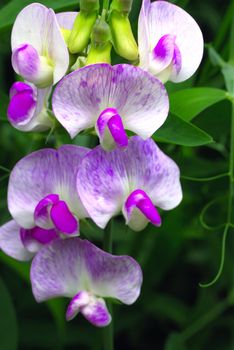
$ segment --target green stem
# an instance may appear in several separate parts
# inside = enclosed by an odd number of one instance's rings
[[[227,300],[224,300],[216,305],[216,306],[200,318],[197,320],[180,334],[180,338],[184,341],[188,340],[190,338],[197,333],[211,322],[218,318],[228,307],[229,305]]]
[[[103,0],[103,10],[106,10],[106,13],[109,9],[109,0]]]
[[[112,322],[107,327],[103,328],[103,334],[104,350],[114,350],[114,341],[113,324],[113,320],[112,318]],[[104,231],[103,249],[109,253],[112,253],[112,225],[110,221]],[[112,316],[112,317],[113,319],[112,311],[112,306],[111,302],[107,301],[107,305],[109,312]]]

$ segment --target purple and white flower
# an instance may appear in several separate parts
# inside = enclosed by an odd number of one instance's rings
[[[11,39],[12,53],[12,63],[14,70],[26,80],[41,88],[47,87],[56,83],[65,75],[69,65],[69,54],[54,11],[38,3],[33,3],[24,8],[18,15],[13,26]]]
[[[100,327],[107,326],[111,321],[111,316],[107,308],[104,298],[114,298],[125,304],[129,305],[135,302],[139,295],[142,282],[142,273],[139,264],[132,258],[128,256],[115,256],[103,251],[88,241],[77,238],[70,238],[72,239],[53,242],[40,250],[33,260],[31,268],[31,280],[33,293],[37,301],[40,302],[53,298],[62,296],[71,298],[66,314],[66,319],[71,321],[80,311],[86,319],[94,325]]]
[[[138,31],[138,38],[140,62],[139,66],[150,72],[158,77],[163,82],[170,80],[177,83],[185,80],[191,77],[197,69],[202,59],[204,45],[202,33],[198,25],[195,21],[186,11],[175,5],[165,1],[156,1],[152,3],[148,0],[143,0],[139,18]]]
[[[156,207],[166,210],[170,210],[178,205],[182,198],[182,192],[179,179],[180,175],[178,166],[167,156],[162,152],[152,139],[144,140],[137,136],[130,138],[128,147],[123,151],[119,149],[114,150],[110,152],[106,152],[99,146],[94,149],[84,157],[79,168],[77,176],[77,190],[83,204],[89,215],[99,227],[104,228],[112,217],[122,212],[128,225],[135,231],[140,231],[150,222],[158,227],[161,223],[161,219],[158,211]]]
[[[33,153],[20,160],[13,169],[10,177],[8,191],[8,207],[13,220],[0,227],[0,248],[7,254],[19,260],[28,260],[34,254],[44,245],[52,241],[63,237],[77,235],[79,232],[79,219],[89,216],[88,215],[81,202],[76,190],[76,175],[82,159],[90,149],[72,145],[64,145],[57,150],[51,149],[44,149]]]
[[[52,122],[47,111],[48,101],[49,96],[52,88],[38,89],[32,84],[24,82],[15,82],[12,86],[10,90],[10,101],[7,113],[8,119],[13,126],[17,129],[24,131],[43,131],[48,129],[52,127]]]
[[[167,93],[162,83],[150,74],[139,68],[124,64],[117,65],[113,67],[107,64],[94,64],[78,70],[64,77],[58,85],[54,93],[52,103],[53,109],[55,116],[68,132],[72,138],[83,130],[95,127],[96,132],[99,137],[101,145],[106,149],[110,150],[116,146],[123,147],[127,146],[128,140],[125,129],[133,132],[145,139],[149,138],[164,122],[168,114],[169,105]]]

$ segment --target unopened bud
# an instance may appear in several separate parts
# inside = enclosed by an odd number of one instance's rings
[[[115,11],[129,13],[131,11],[132,5],[133,0],[113,0],[111,4],[111,5],[110,9],[113,10],[117,10]]]
[[[81,52],[87,47],[93,27],[96,21],[97,16],[97,12],[91,12],[81,11],[77,16],[75,20],[74,25],[71,32],[68,44],[69,51],[72,53],[77,53]]]
[[[137,60],[138,56],[138,48],[135,40],[133,35],[129,19],[127,15],[119,12],[115,10],[113,10],[110,15],[110,20],[109,20],[114,47],[117,53],[121,56],[128,60],[133,61]]]
[[[92,32],[91,39],[91,44],[89,52],[87,58],[86,65],[98,63],[111,63],[111,51],[112,45],[110,41],[111,35],[109,26],[104,20],[100,19],[101,20],[97,20]]]
[[[105,43],[107,44],[96,44],[98,45],[93,44],[92,43],[87,57],[86,64],[87,65],[99,63],[106,63],[111,64],[111,50],[112,46],[110,42]]]
[[[98,12],[100,7],[99,2],[99,0],[80,0],[80,11],[93,12],[97,11]]]

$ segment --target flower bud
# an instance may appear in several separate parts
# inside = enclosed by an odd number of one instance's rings
[[[138,48],[132,32],[130,22],[127,15],[123,13],[113,10],[110,15],[110,19],[109,20],[114,47],[117,53],[121,56],[128,60],[132,61],[137,60],[138,56]]]
[[[119,12],[123,12],[128,13],[131,11],[132,5],[133,0],[113,0],[111,4],[111,10],[115,10]]]
[[[81,52],[87,47],[93,27],[97,18],[97,12],[93,12],[81,11],[80,12],[77,16],[72,29],[69,40],[68,45],[69,51],[72,53],[76,53]]]
[[[93,12],[97,11],[98,12],[100,7],[99,2],[99,0],[80,0],[80,11]]]
[[[99,63],[106,63],[111,64],[111,50],[112,46],[110,42],[105,43],[107,44],[97,45],[91,44],[91,47],[87,57],[86,64],[87,65]]]
[[[97,21],[93,29],[92,35],[91,38],[91,44],[86,63],[86,65],[98,63],[111,63],[111,50],[112,46],[110,40],[111,37],[109,25],[103,20],[101,19]]]

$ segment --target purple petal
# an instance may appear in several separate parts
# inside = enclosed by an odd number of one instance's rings
[[[32,82],[37,79],[40,69],[40,59],[37,51],[33,46],[23,43],[22,44],[13,49],[12,56],[12,64],[15,71],[25,79]]]
[[[128,65],[117,65],[113,67],[107,64],[95,64],[80,69],[66,76],[58,85],[53,96],[52,104],[55,115],[58,120],[66,129],[72,137],[76,136],[79,132],[88,128],[94,127],[101,113],[108,108],[115,109],[121,118],[124,128],[138,134],[144,138],[150,137],[164,122],[168,114],[168,97],[165,88],[156,78],[139,68]]]
[[[17,222],[21,226],[29,229],[35,227],[34,215],[34,211],[39,202],[48,195],[52,193],[59,195],[60,199],[65,201],[71,211],[79,218],[85,217],[87,214],[78,196],[76,189],[76,175],[82,158],[90,149],[77,146],[69,145],[64,145],[57,150],[49,149],[44,149],[33,153],[20,160],[16,165],[13,170],[10,177],[8,191],[8,206],[12,216]]]
[[[162,36],[158,42],[153,50],[153,57],[155,61],[156,65],[156,68],[159,72],[168,67],[171,63],[173,59],[175,43],[175,36],[170,34],[169,34]]]
[[[52,220],[56,228],[61,232],[67,234],[73,234],[77,232],[78,230],[78,222],[74,216],[69,209],[67,205],[64,201],[59,201],[53,205],[51,209],[50,214]]]
[[[28,122],[33,116],[35,112],[36,106],[36,101],[32,92],[33,91],[25,90],[12,96],[8,107],[7,113],[9,121],[13,124],[16,124]]]
[[[126,147],[128,144],[128,139],[120,116],[119,116],[117,111],[113,108],[108,108],[102,112],[99,117],[97,121],[96,127],[98,135],[100,139],[100,142],[104,149],[109,150],[113,149],[116,145],[120,147]]]
[[[99,327],[103,327],[108,325],[111,321],[111,316],[109,313],[104,300],[101,298],[97,298],[85,291],[81,291],[73,298],[69,304],[66,315],[66,319],[69,320],[73,319],[77,314],[80,311],[87,320],[95,326]]]
[[[140,59],[140,66],[150,71],[154,74],[158,74],[158,72],[154,70],[154,66],[150,67],[150,56],[152,51],[163,36],[167,35],[171,35],[175,36],[175,44],[181,55],[181,69],[177,71],[173,69],[169,78],[172,82],[180,82],[185,80],[192,76],[197,69],[201,61],[203,54],[203,49],[204,45],[202,33],[198,25],[195,21],[186,11],[175,5],[165,1],[156,1],[150,4],[150,0],[143,0],[142,7],[139,18],[138,36]]]
[[[59,296],[64,296],[72,298],[82,291],[87,291],[94,296],[115,298],[126,304],[131,304],[138,298],[142,282],[142,273],[140,267],[136,261],[130,257],[126,256],[115,256],[105,252],[98,248],[88,241],[77,238],[70,238],[70,239],[55,241],[41,249],[34,259],[31,268],[31,278],[33,293],[38,302]],[[69,314],[70,318],[73,313],[74,309]]]
[[[148,195],[143,191],[138,189],[132,192],[127,199],[124,205],[124,213],[126,210],[126,215],[127,223],[131,228],[131,223],[134,230],[140,230],[144,228],[144,225],[142,228],[141,225],[137,222],[137,217],[140,216],[140,213],[144,215],[142,216],[147,219],[149,221],[156,226],[160,226],[161,224],[161,219],[157,209],[154,206],[154,205]]]
[[[30,260],[33,256],[35,254],[33,254],[26,249],[21,240],[20,235],[20,226],[13,220],[12,220],[0,227],[0,249],[6,254],[18,260],[22,261],[26,261]]]
[[[31,92],[31,94],[35,94],[35,89],[30,85],[24,82],[16,81],[18,82],[13,83],[13,84],[10,89],[9,96],[10,94],[10,99],[16,95],[21,92]]]
[[[52,123],[49,117],[46,109],[51,88],[41,89],[37,89],[33,84],[20,82],[15,82],[12,86],[10,90],[10,102],[8,108],[8,118],[11,124],[17,129],[24,131],[42,131],[46,130],[52,126]]]
[[[56,194],[51,194],[49,195],[48,195],[44,198],[40,200],[35,209],[34,214],[34,220],[36,225],[42,228],[46,229],[53,228],[54,226],[51,220],[50,215],[50,211],[53,205],[59,202],[59,196]]]
[[[51,242],[59,238],[59,236],[55,230],[53,229],[47,230],[37,227],[35,227],[31,229],[25,229],[21,228],[20,231],[20,237],[23,244],[28,251],[32,253],[36,253],[40,250],[42,246]]]
[[[101,298],[93,298],[93,300],[89,302],[89,304],[81,308],[81,312],[86,319],[92,324],[97,327],[104,327],[108,325],[111,321],[111,316],[108,311],[105,301]]]
[[[145,141],[136,136],[130,139],[128,146],[124,152],[118,149],[110,152],[105,152],[101,147],[97,147],[90,152],[83,160],[77,176],[77,189],[83,204],[91,217],[98,226],[104,228],[111,217],[120,213],[127,198],[133,190],[142,189],[149,197],[154,205],[163,209],[168,210],[177,206],[180,202],[182,198],[182,193],[179,178],[179,170],[176,164],[160,150],[153,140],[149,139]]]

